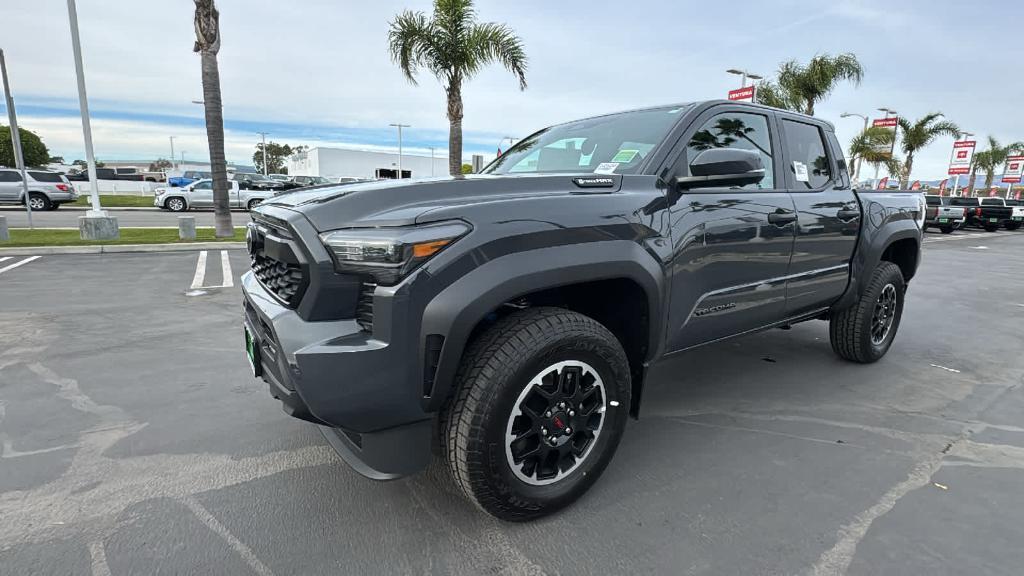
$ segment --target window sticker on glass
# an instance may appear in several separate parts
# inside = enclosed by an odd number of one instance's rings
[[[617,163],[629,163],[639,154],[639,150],[631,149],[625,149],[617,152],[610,162]]]
[[[809,181],[808,171],[807,167],[804,163],[797,161],[793,162],[795,177],[796,181],[805,182]]]
[[[608,162],[600,164],[595,168],[594,173],[599,174],[613,174],[619,165],[619,163],[615,162]]]

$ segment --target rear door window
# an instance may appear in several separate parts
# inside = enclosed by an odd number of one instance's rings
[[[0,182],[21,182],[22,180],[20,174],[16,172],[12,171],[0,171]]]
[[[787,174],[790,180],[792,190],[810,190],[824,188],[832,179],[832,166],[825,145],[821,129],[817,126],[787,119],[783,119],[784,133],[784,146],[786,150]]]
[[[940,198],[932,196],[925,196],[927,206],[939,206],[942,204]]]
[[[56,173],[40,172],[28,172],[32,178],[39,182],[55,183],[59,183],[63,182],[61,175]]]
[[[980,204],[976,198],[971,198],[955,197],[951,199],[951,205],[956,206],[977,206]]]
[[[1003,206],[1003,201],[999,199],[984,199],[980,202],[985,206]]]

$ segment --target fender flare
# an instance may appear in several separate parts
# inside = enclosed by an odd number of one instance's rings
[[[915,266],[920,264],[921,231],[913,219],[893,219],[883,223],[876,228],[862,230],[862,236],[851,262],[851,272],[850,281],[844,294],[832,307],[833,310],[842,310],[856,303],[870,279],[871,275],[881,260],[882,255],[889,246],[895,242],[907,239],[914,239],[918,246],[918,255]]]
[[[581,244],[563,245],[510,254],[485,263],[439,292],[425,307],[419,335],[419,366],[427,367],[425,344],[429,335],[437,334],[444,337],[434,376],[434,384],[430,395],[423,398],[425,411],[437,411],[452,391],[456,372],[472,331],[481,320],[504,303],[533,292],[585,282],[623,278],[636,282],[647,296],[648,312],[648,348],[644,366],[660,354],[664,343],[665,277],[659,262],[639,244],[625,239]]]

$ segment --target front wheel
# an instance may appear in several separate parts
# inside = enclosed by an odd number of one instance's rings
[[[844,359],[861,363],[872,363],[882,358],[889,349],[899,326],[903,309],[905,293],[905,282],[900,268],[891,262],[881,262],[875,270],[867,287],[853,306],[830,314],[830,341],[834,352]]]
[[[257,199],[252,199],[248,201],[247,206],[247,210],[251,211],[254,209],[260,204],[261,200]]]
[[[546,515],[574,502],[596,481],[613,456],[625,428],[630,400],[630,373],[628,361],[619,341],[603,325],[584,315],[557,308],[530,308],[507,315],[478,337],[467,349],[456,378],[457,392],[443,428],[447,461],[453,477],[468,498],[489,514],[504,520],[523,521]]]
[[[179,197],[171,197],[165,201],[165,207],[173,212],[182,212],[187,209],[187,205],[183,199]]]

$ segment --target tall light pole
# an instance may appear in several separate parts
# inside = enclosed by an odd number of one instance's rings
[[[170,143],[171,157],[172,169],[176,170],[177,168],[175,161],[174,142],[175,136],[169,136]]]
[[[265,177],[268,173],[267,159],[266,146],[266,138],[267,132],[257,132],[257,134],[260,134],[262,138],[262,149],[263,169],[263,173]]]
[[[868,128],[868,124],[869,120],[868,116],[857,113],[847,113],[845,112],[840,115],[842,118],[853,117],[855,116],[863,119],[863,130],[866,132]],[[861,155],[857,160],[857,164],[855,168],[854,182],[859,184],[859,177],[861,173],[863,158]]]
[[[725,72],[732,74],[741,76],[741,88],[746,88],[748,79],[755,81],[763,79],[763,76],[752,73],[744,69],[729,69]],[[751,99],[752,104],[756,101],[756,90]]]
[[[184,150],[183,149],[180,153],[180,159],[181,157],[180,164],[182,164],[182,166],[185,162],[185,155],[186,151]]]
[[[75,0],[67,0],[71,35],[77,82],[83,131],[92,205],[86,217],[99,218],[106,218],[106,214],[102,209],[99,196],[90,120],[80,42],[77,13]]]
[[[402,129],[412,126],[399,123],[392,123],[388,126],[397,127],[398,133],[399,162],[398,163],[398,179],[403,179],[402,162]]]
[[[8,112],[13,151],[14,151],[16,167],[20,170],[24,197],[27,215],[30,229],[34,229],[27,178],[23,154],[17,122],[13,96],[10,89],[3,50],[0,48],[0,74],[2,74],[2,82],[6,100],[6,105]]]
[[[431,176],[434,177],[435,175],[435,170],[434,166],[435,160],[435,147],[432,146],[428,148],[431,152]]]

